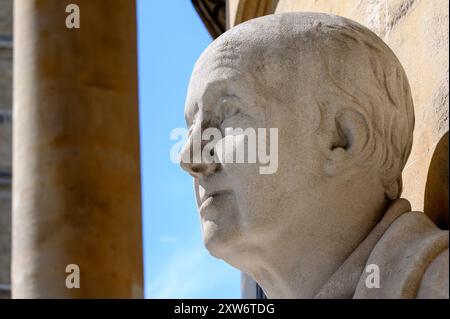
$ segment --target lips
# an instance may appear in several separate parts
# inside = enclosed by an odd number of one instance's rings
[[[200,213],[206,207],[210,205],[218,199],[224,195],[230,194],[231,193],[230,191],[222,190],[223,191],[208,192],[204,194],[201,198],[200,202],[201,202],[199,209]]]
[[[201,198],[201,203],[204,203],[209,197],[213,197],[218,196],[226,191],[216,191],[214,192],[205,192],[205,193]]]

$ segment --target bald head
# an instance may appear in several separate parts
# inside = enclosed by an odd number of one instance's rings
[[[202,80],[215,74],[220,78],[228,79],[238,76],[245,77],[249,88],[259,95],[263,93],[267,101],[281,101],[276,107],[285,108],[295,116],[308,119],[310,130],[318,129],[323,122],[320,118],[324,115],[338,119],[344,110],[351,110],[360,116],[367,131],[367,137],[361,150],[361,165],[374,165],[378,167],[380,178],[385,188],[386,195],[390,200],[399,197],[401,192],[401,172],[411,151],[414,122],[413,104],[408,82],[404,71],[397,58],[385,43],[368,29],[350,20],[337,16],[315,13],[288,13],[261,17],[236,26],[215,40],[204,52],[195,66],[190,85],[198,88]],[[340,130],[338,120],[336,130]]]

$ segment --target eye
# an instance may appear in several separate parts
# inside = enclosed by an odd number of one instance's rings
[[[237,114],[238,114],[240,110],[238,106],[231,100],[227,98],[223,98],[221,102],[221,124],[226,120],[231,118]]]

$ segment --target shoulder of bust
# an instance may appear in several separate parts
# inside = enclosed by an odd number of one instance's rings
[[[449,299],[449,249],[447,248],[434,259],[427,268],[422,278],[420,286],[417,294],[417,298],[422,299]]]
[[[363,272],[356,289],[354,298],[431,298],[448,297],[448,280],[449,276],[448,259],[449,231],[441,230],[422,212],[407,212],[396,218],[384,233],[373,249],[366,263],[366,269],[371,265],[375,265],[379,272],[379,287],[374,287],[366,282],[371,273]]]

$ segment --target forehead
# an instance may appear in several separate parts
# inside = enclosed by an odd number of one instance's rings
[[[242,71],[247,68],[245,64],[249,63],[248,52],[249,46],[243,46],[241,38],[230,38],[230,35],[222,38],[220,37],[210,44],[202,54],[196,63],[193,70],[189,87],[190,93],[196,93],[203,90],[208,87],[208,83],[219,81],[228,81],[236,79],[240,75],[242,75]]]
[[[203,104],[209,105],[212,100],[220,98],[223,95],[236,95],[240,93],[251,84],[250,75],[244,69],[243,60],[236,54],[224,54],[221,51],[211,50],[201,56],[194,68],[190,81],[188,89],[185,107],[186,116],[190,116],[194,112]]]
[[[187,102],[192,101],[199,103],[202,99],[207,98],[209,94],[216,93],[227,93],[233,85],[233,83],[239,81],[242,77],[240,73],[234,69],[232,69],[225,67],[218,67],[212,70],[208,66],[203,69],[195,70],[192,75],[189,85],[187,98]]]
[[[204,111],[208,107],[213,107],[214,103],[221,95],[234,95],[245,101],[244,106],[250,112],[258,106],[267,108],[271,101],[275,100],[279,102],[287,98],[291,100],[296,98],[292,95],[306,89],[306,84],[314,80],[304,64],[305,60],[310,62],[318,58],[314,55],[307,55],[296,46],[285,47],[282,42],[269,43],[262,41],[258,41],[250,37],[240,34],[231,40],[229,36],[217,42],[213,42],[204,52],[194,66],[188,89],[185,107],[186,118],[192,118],[198,110]]]

